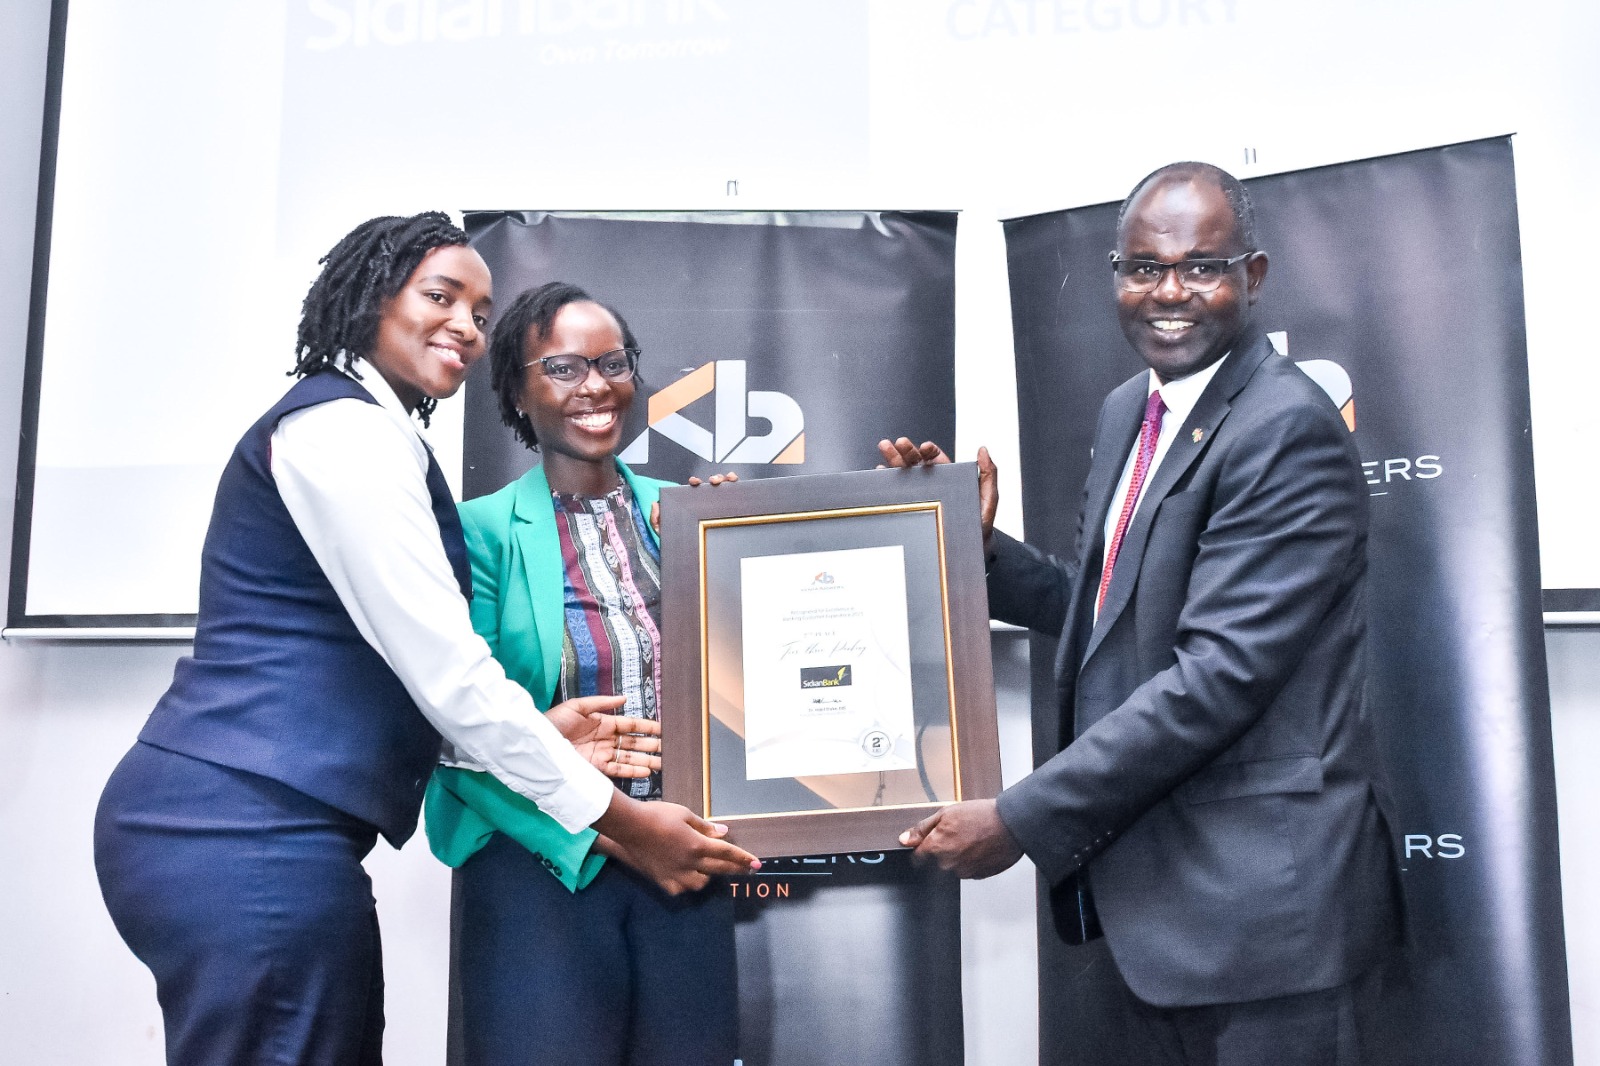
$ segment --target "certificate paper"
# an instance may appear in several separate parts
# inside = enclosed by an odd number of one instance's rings
[[[742,558],[741,567],[746,775],[749,780],[875,772],[916,768],[904,549],[890,546]]]

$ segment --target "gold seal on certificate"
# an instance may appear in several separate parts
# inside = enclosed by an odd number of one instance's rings
[[[745,742],[747,779],[795,778],[916,768],[912,692],[903,546],[886,546],[742,558]]]

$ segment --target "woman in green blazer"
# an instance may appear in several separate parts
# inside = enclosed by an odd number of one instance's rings
[[[575,835],[449,749],[428,790],[425,808],[429,841],[438,858],[456,868],[453,880],[451,996],[453,1049],[468,1066],[731,1063],[735,1055],[737,1015],[731,898],[722,884],[672,897],[627,867],[625,852],[590,829]],[[526,687],[541,710],[580,695],[616,695],[622,712],[654,719],[659,691],[659,543],[650,518],[663,482],[636,475],[616,459],[623,422],[633,398],[638,345],[622,317],[571,285],[552,283],[520,295],[498,323],[491,346],[491,375],[505,421],[524,443],[541,451],[541,464],[496,493],[460,505],[473,574],[472,622],[511,678]],[[638,799],[659,798],[659,772],[618,782]],[[631,758],[642,767],[659,768],[653,738],[637,738]]]

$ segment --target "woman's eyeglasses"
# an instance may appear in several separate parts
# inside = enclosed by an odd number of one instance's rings
[[[607,352],[597,357],[588,358],[575,354],[561,354],[544,357],[524,363],[524,368],[539,364],[545,376],[559,386],[573,388],[587,379],[591,370],[598,371],[603,379],[615,385],[629,381],[634,377],[641,350],[634,348],[622,348]]]

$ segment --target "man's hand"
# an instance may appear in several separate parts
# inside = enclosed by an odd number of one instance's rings
[[[739,874],[761,869],[760,860],[722,839],[728,827],[714,824],[673,803],[637,801],[616,791],[605,814],[592,825],[598,833],[611,839],[617,856],[672,895],[704,888],[711,876]]]
[[[887,439],[879,441],[878,448],[886,466],[898,468],[906,468],[924,464],[933,465],[952,462],[940,445],[930,441],[915,446],[907,437],[900,437],[892,441]]]
[[[545,715],[585,759],[608,776],[619,778],[646,777],[660,769],[660,722],[652,720],[612,713],[626,702],[623,696],[587,696],[566,701],[551,708]]]
[[[930,861],[964,879],[980,879],[995,875],[1014,865],[1022,857],[1023,851],[1000,818],[994,799],[963,802],[944,807],[900,835],[900,843],[915,848],[914,857],[919,861]]]
[[[735,483],[739,480],[737,474],[730,471],[725,474],[715,474],[710,476],[708,483],[714,487],[724,483]],[[651,526],[659,537],[660,531],[660,509],[659,500],[652,503],[649,518]],[[700,478],[691,476],[687,482],[690,487],[697,487],[703,483]]]
[[[980,518],[984,548],[988,550],[994,526],[998,505],[998,471],[985,446],[979,446],[977,457],[979,484]]]
[[[934,465],[952,462],[940,446],[930,441],[915,446],[906,436],[891,441],[886,439],[879,442],[878,448],[886,467],[906,468],[922,465]],[[992,534],[998,506],[998,478],[997,469],[986,447],[980,447],[977,454],[979,486],[980,517],[984,544],[986,551]]]

